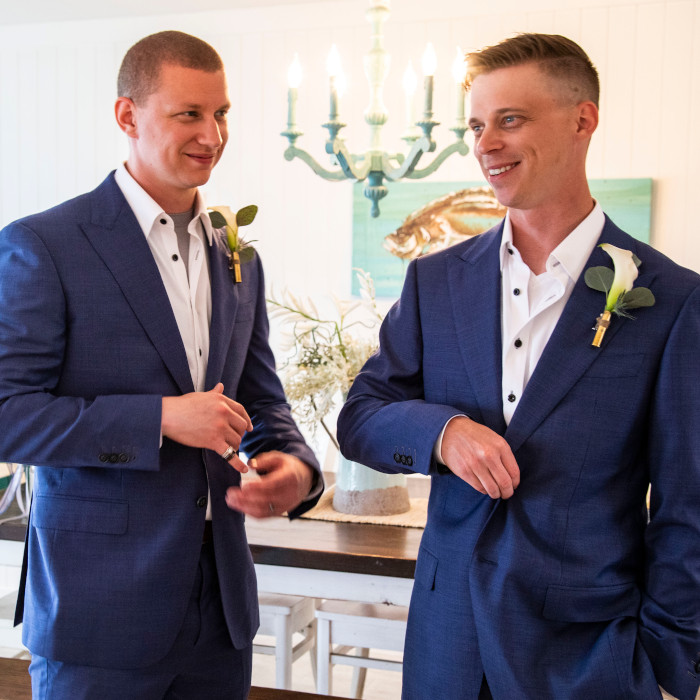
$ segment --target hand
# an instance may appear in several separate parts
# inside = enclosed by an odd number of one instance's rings
[[[492,498],[511,498],[520,481],[520,474],[518,465],[507,442],[500,436],[489,428],[461,415],[451,420],[446,427],[442,443],[442,458],[451,471],[479,492],[488,495]]]
[[[248,462],[248,466],[259,474],[260,479],[245,480],[240,486],[227,489],[226,502],[229,507],[257,518],[263,518],[281,514],[294,508],[310,493],[314,470],[296,457],[276,451],[259,454]]]
[[[173,397],[163,397],[162,404],[161,430],[163,435],[179,443],[194,447],[207,448],[222,455],[230,446],[237,450],[245,433],[253,430],[252,422],[242,405],[225,396],[223,384],[219,383],[209,392],[195,392]],[[240,472],[247,472],[247,467],[235,453],[228,462]]]

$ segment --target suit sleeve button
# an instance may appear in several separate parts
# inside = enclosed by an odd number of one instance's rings
[[[407,466],[413,466],[413,460],[411,456],[407,456],[407,458],[406,462]]]
[[[126,463],[130,460],[129,459],[128,455],[124,453],[120,453],[118,457],[120,462],[122,463]]]
[[[197,507],[202,508],[206,507],[207,503],[207,497],[203,496],[202,496],[197,499],[196,503]]]
[[[109,455],[105,453],[100,453],[99,456],[100,463],[101,462],[105,463],[109,461]]]
[[[113,463],[117,463],[119,460],[119,455],[115,453],[113,453],[109,455],[109,462],[115,464]]]
[[[401,462],[401,455],[397,452],[395,452],[393,456],[394,460],[397,464]]]

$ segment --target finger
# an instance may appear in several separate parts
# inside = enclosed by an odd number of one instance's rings
[[[274,515],[281,515],[286,509],[283,504],[276,504],[272,497],[268,498],[263,497],[261,493],[255,493],[255,490],[251,491],[246,484],[246,488],[236,487],[232,487],[227,490],[226,497],[226,502],[229,508],[233,509],[251,516],[258,518],[270,517]]]

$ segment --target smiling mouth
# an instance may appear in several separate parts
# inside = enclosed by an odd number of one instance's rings
[[[488,168],[488,172],[490,176],[495,176],[509,171],[515,167],[519,164],[518,162],[496,168]]]

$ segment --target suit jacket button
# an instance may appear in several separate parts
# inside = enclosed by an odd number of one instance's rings
[[[401,455],[397,452],[395,452],[393,456],[394,460],[396,463],[400,463],[401,461]]]
[[[197,499],[196,503],[197,507],[202,508],[206,507],[207,503],[207,497],[203,496],[202,496]]]
[[[108,462],[109,460],[109,455],[105,453],[100,453],[99,458],[100,461],[104,463]]]
[[[412,466],[413,464],[413,460],[411,456],[408,456],[406,460],[407,467],[408,466]]]
[[[119,462],[123,463],[127,463],[129,460],[129,459],[128,455],[124,453],[120,453],[118,457],[119,458]]]
[[[115,453],[113,453],[109,455],[109,462],[112,463],[117,463],[119,460],[119,455]]]

